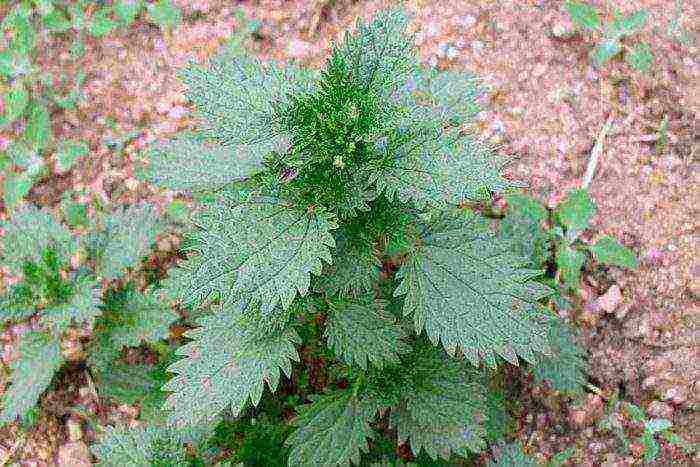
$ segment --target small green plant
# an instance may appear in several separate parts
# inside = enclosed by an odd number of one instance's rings
[[[50,385],[53,377],[67,361],[88,361],[104,396],[129,401],[128,385],[138,385],[145,377],[138,378],[139,367],[124,369],[118,362],[121,348],[156,342],[167,336],[168,326],[179,318],[152,291],[140,292],[128,287],[121,292],[115,292],[105,285],[114,284],[147,253],[161,227],[161,223],[149,205],[138,205],[97,216],[84,234],[73,234],[51,214],[23,204],[9,219],[1,224],[4,234],[1,240],[3,266],[20,279],[0,299],[0,320],[4,325],[23,322],[30,318],[35,324],[20,337],[18,358],[11,365],[10,386],[5,389],[0,407],[0,423],[7,423],[29,415],[42,394]],[[95,327],[96,339],[88,348],[88,356],[65,347],[71,328]]]
[[[577,27],[591,31],[599,35],[600,40],[590,54],[591,61],[598,68],[623,51],[625,61],[636,71],[645,72],[649,70],[653,60],[653,56],[649,46],[642,41],[630,46],[626,44],[623,40],[640,30],[646,22],[648,14],[645,10],[639,10],[624,16],[615,11],[613,21],[607,24],[603,23],[596,8],[584,2],[576,1],[566,1],[565,7],[573,22]]]
[[[290,430],[263,430],[262,443],[286,436],[283,460],[290,466],[358,464],[375,449],[406,444],[419,463],[467,457],[486,448],[486,418],[499,412],[488,406],[489,382],[498,373],[501,360],[516,365],[522,360],[540,368],[555,366],[540,377],[556,380],[564,367],[577,375],[561,379],[567,387],[583,379],[582,351],[562,352],[563,346],[575,347],[548,306],[552,290],[542,283],[543,269],[532,266],[532,251],[494,233],[481,211],[494,193],[512,191],[522,184],[504,178],[492,148],[461,128],[476,112],[477,81],[466,73],[425,69],[419,62],[406,29],[408,18],[399,8],[381,12],[371,23],[358,22],[357,30],[334,48],[321,72],[278,63],[264,63],[231,50],[203,65],[191,63],[179,74],[205,123],[202,131],[185,133],[151,148],[140,177],[159,187],[192,193],[196,203],[183,247],[187,254],[162,283],[165,293],[198,318],[168,370],[174,377],[165,384],[167,421],[149,425],[137,433],[119,427],[109,432],[93,450],[103,463],[118,463],[132,452],[147,464],[162,456],[183,456],[180,441],[183,432],[266,410],[263,400],[294,374],[302,344],[308,356],[324,360],[328,379],[322,390],[301,389],[307,404],[297,408]]]

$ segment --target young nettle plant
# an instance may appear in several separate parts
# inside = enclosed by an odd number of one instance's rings
[[[105,462],[135,453],[149,463],[170,431],[210,422],[225,412],[237,417],[247,406],[259,404],[266,386],[274,393],[283,375],[290,376],[302,342],[297,329],[300,315],[324,315],[324,343],[342,366],[342,377],[300,410],[288,441],[290,465],[356,465],[376,435],[375,422],[385,420],[399,443],[407,442],[415,456],[422,452],[433,458],[468,455],[485,449],[485,367],[495,369],[503,360],[517,366],[521,360],[545,367],[556,359],[557,343],[550,337],[555,321],[544,304],[551,290],[536,280],[544,271],[531,265],[528,252],[517,252],[515,242],[495,236],[488,220],[470,207],[489,200],[491,194],[521,186],[501,176],[502,165],[491,148],[463,130],[463,124],[478,111],[476,79],[464,73],[422,68],[414,52],[411,38],[405,31],[408,19],[400,9],[380,12],[370,24],[358,22],[356,31],[335,47],[320,73],[230,54],[214,58],[205,66],[192,64],[180,73],[189,97],[204,118],[206,128],[152,148],[142,177],[157,186],[194,193],[200,205],[191,216],[193,229],[184,243],[188,257],[170,271],[163,288],[183,306],[201,312],[197,327],[184,335],[191,340],[178,351],[182,358],[168,368],[174,376],[165,386],[170,425],[140,430],[137,437],[156,441],[141,442],[128,429],[114,429],[94,451]]]
[[[644,42],[638,42],[632,46],[625,44],[623,40],[640,30],[646,22],[648,15],[647,10],[637,10],[623,17],[619,12],[614,12],[614,20],[608,24],[603,24],[596,8],[584,2],[578,1],[567,1],[564,6],[576,26],[593,32],[600,36],[600,40],[590,54],[591,61],[598,68],[614,57],[624,51],[624,60],[636,71],[645,72],[649,70],[653,60],[653,56],[649,45]]]
[[[29,417],[43,392],[50,386],[53,376],[68,362],[87,362],[97,380],[100,394],[108,398],[117,393],[115,398],[120,399],[119,387],[131,383],[108,378],[120,370],[118,362],[122,348],[156,342],[167,336],[168,328],[179,317],[150,290],[142,293],[130,288],[119,310],[108,305],[115,293],[107,284],[114,284],[148,252],[162,226],[152,207],[145,205],[136,205],[95,217],[93,225],[81,233],[72,233],[50,213],[25,204],[15,211],[8,221],[0,223],[4,233],[0,242],[3,268],[19,279],[0,299],[0,321],[3,325],[25,323],[30,328],[19,337],[18,356],[10,365],[12,372],[0,404],[0,420],[2,424]],[[75,329],[93,329],[96,337],[85,354],[66,344],[76,337]]]

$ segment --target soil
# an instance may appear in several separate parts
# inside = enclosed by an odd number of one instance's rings
[[[657,0],[590,1],[611,17],[611,4],[624,13],[643,8],[651,14],[643,30],[632,38],[648,43],[655,56],[649,73],[635,72],[619,57],[596,69],[587,58],[596,38],[586,33],[570,33],[571,24],[560,0],[514,0],[426,1],[407,1],[422,60],[441,69],[470,70],[488,87],[478,121],[482,135],[500,146],[499,157],[516,156],[508,170],[513,177],[529,182],[528,192],[553,207],[570,189],[580,186],[596,137],[610,115],[613,120],[589,191],[599,208],[583,240],[593,242],[599,235],[610,234],[637,253],[641,265],[635,270],[596,267],[588,269],[565,317],[576,325],[590,361],[589,387],[583,398],[569,399],[518,375],[518,436],[531,454],[544,461],[570,445],[574,448],[568,465],[613,466],[644,465],[640,423],[633,422],[618,399],[644,408],[650,416],[671,419],[675,432],[688,442],[700,443],[700,390],[698,217],[700,162],[697,155],[700,102],[698,43],[700,2]],[[201,60],[212,54],[237,27],[233,11],[240,6],[248,17],[260,21],[260,29],[246,47],[262,59],[293,59],[308,66],[320,66],[335,41],[360,17],[370,19],[376,11],[395,2],[338,0],[233,2],[220,0],[178,0],[184,19],[173,31],[163,31],[141,20],[100,40],[88,39],[85,55],[77,62],[69,58],[70,39],[57,35],[47,36],[38,63],[45,70],[70,74],[79,69],[86,73],[85,98],[75,110],[52,114],[54,135],[88,140],[91,153],[67,174],[51,176],[31,190],[30,200],[41,205],[53,206],[61,193],[69,188],[114,205],[147,199],[160,205],[172,199],[176,193],[154,190],[134,178],[134,168],[147,144],[196,124],[175,73],[189,59]],[[80,367],[63,374],[60,386],[43,397],[38,425],[27,433],[12,425],[0,429],[0,463],[11,459],[23,466],[76,465],[89,461],[84,447],[95,435],[84,423],[75,429],[79,406],[105,422],[134,419],[136,408],[101,405]],[[661,451],[652,465],[700,465],[700,457],[660,439]],[[13,357],[19,328],[4,331],[2,361],[5,366]],[[130,135],[121,152],[109,150],[105,141]],[[619,422],[621,432],[604,428],[611,420]],[[0,145],[16,135],[0,132]],[[620,432],[630,441],[629,449],[624,449]],[[665,135],[659,130],[665,120]]]

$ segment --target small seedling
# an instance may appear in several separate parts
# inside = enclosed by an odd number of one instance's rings
[[[567,1],[565,7],[575,25],[579,28],[591,31],[599,36],[599,41],[590,54],[591,61],[596,67],[600,67],[615,56],[623,52],[625,60],[634,70],[642,72],[649,71],[653,58],[650,48],[645,42],[639,42],[633,45],[627,45],[623,40],[637,32],[645,25],[649,13],[644,10],[638,10],[622,17],[618,12],[615,12],[613,21],[609,23],[603,23],[596,8],[586,3],[578,1]]]

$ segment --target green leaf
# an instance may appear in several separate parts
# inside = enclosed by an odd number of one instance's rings
[[[660,447],[654,436],[653,432],[646,431],[641,435],[640,440],[642,441],[644,448],[643,457],[645,462],[650,462],[654,460],[660,451]]]
[[[52,133],[50,115],[47,107],[36,102],[32,102],[29,107],[26,125],[24,132],[24,138],[32,147],[35,151],[39,151],[46,147],[51,141],[52,137]]]
[[[111,32],[118,26],[117,22],[110,18],[111,9],[106,7],[98,10],[93,13],[88,28],[88,32],[94,37],[101,37]]]
[[[204,66],[190,64],[179,73],[179,77],[187,89],[186,96],[196,107],[199,114],[205,119],[207,126],[204,136],[214,138],[225,146],[248,145],[263,154],[275,149],[284,149],[288,143],[287,138],[274,117],[276,101],[281,107],[288,100],[287,95],[310,89],[311,85],[309,81],[310,72],[294,67],[278,68],[276,61],[263,64],[258,58],[243,56],[230,56],[223,54],[213,58]]]
[[[586,372],[588,368],[585,358],[585,351],[574,341],[572,331],[567,324],[558,319],[551,319],[548,325],[549,331],[549,340],[552,351],[552,356],[539,356],[538,360],[533,366],[534,379],[539,382],[547,381],[554,390],[577,394],[582,393],[583,388],[587,381]]]
[[[181,20],[181,10],[169,0],[156,0],[155,2],[147,5],[148,17],[151,22],[164,29],[177,26]]]
[[[67,8],[71,19],[72,27],[79,31],[83,30],[88,24],[86,20],[85,13],[82,6],[76,3],[70,3]]]
[[[44,26],[50,31],[57,33],[62,33],[67,31],[71,29],[72,24],[66,16],[61,10],[57,9],[53,9],[50,13],[44,15],[42,19]]]
[[[87,154],[89,149],[88,145],[85,141],[63,140],[58,146],[56,152],[56,156],[57,167],[60,172],[66,172],[71,168],[75,160]]]
[[[377,399],[367,394],[354,395],[352,391],[344,390],[320,396],[316,395],[309,396],[312,403],[299,408],[298,415],[292,423],[298,428],[286,441],[286,445],[291,448],[288,465],[301,467],[328,466],[347,466],[360,463],[360,455],[370,449],[367,440],[374,438],[374,431],[370,425],[381,405]]]
[[[56,329],[63,330],[72,324],[76,324],[80,325],[87,324],[91,325],[95,318],[101,314],[100,306],[102,302],[100,297],[101,291],[97,282],[89,278],[80,278],[74,286],[74,293],[66,303],[60,304],[46,308],[42,313],[41,322],[47,325],[52,326]]]
[[[117,209],[104,219],[104,229],[101,233],[101,240],[95,247],[97,256],[96,271],[102,277],[112,279],[120,277],[125,273],[127,268],[134,267],[149,251],[162,227],[161,221],[151,205],[144,203],[130,207]]]
[[[577,25],[588,29],[595,30],[600,26],[600,21],[597,10],[592,6],[580,1],[567,1],[564,6],[567,11],[570,15],[573,22]]]
[[[570,230],[580,231],[586,229],[591,218],[596,213],[596,207],[586,189],[575,189],[568,193],[555,210],[554,214],[558,223]]]
[[[68,201],[62,203],[61,208],[66,222],[72,227],[86,227],[88,224],[88,216],[87,205],[82,203]]]
[[[209,205],[195,216],[194,222],[198,230],[189,236],[187,249],[196,253],[171,271],[165,286],[173,297],[182,299],[185,304],[200,305],[214,295],[225,301],[240,294],[245,294],[258,298],[264,311],[271,311],[279,302],[286,310],[297,294],[305,295],[309,288],[310,274],[321,274],[322,260],[328,263],[332,262],[330,250],[335,244],[331,231],[336,228],[335,219],[320,208],[313,210],[299,209],[278,198],[251,195],[237,199],[236,195],[230,194]]]
[[[155,466],[184,467],[191,465],[184,447],[182,434],[178,429],[167,426],[151,426],[147,425],[134,428],[129,426],[113,427],[108,427],[98,443],[92,446],[92,452],[99,460],[97,465],[101,467],[151,467]]]
[[[154,367],[150,365],[133,365],[120,362],[113,362],[110,366],[103,371],[99,372],[99,384],[98,389],[100,396],[115,400],[122,404],[127,404],[131,405],[139,403],[143,400],[153,391],[158,390],[158,382],[154,379],[152,375]]]
[[[357,296],[370,290],[379,276],[381,262],[374,252],[372,241],[360,241],[338,232],[336,236],[336,250],[334,264],[324,265],[323,274],[316,279],[315,289],[321,291],[330,296]]]
[[[612,236],[604,235],[593,245],[588,248],[594,255],[597,261],[602,264],[611,265],[633,269],[639,265],[636,257],[632,251],[626,247],[620,244]]]
[[[425,229],[420,239],[408,254],[397,275],[400,284],[393,295],[404,296],[404,315],[413,315],[416,331],[419,335],[424,329],[433,344],[441,343],[449,354],[455,354],[459,349],[477,366],[482,359],[490,366],[496,367],[496,354],[514,364],[518,365],[518,355],[529,361],[534,361],[534,352],[547,353],[548,349],[544,330],[536,321],[541,311],[538,301],[551,293],[550,289],[532,280],[542,272],[521,267],[523,261],[512,253],[512,245],[495,237],[490,230],[486,220],[466,210],[443,215]]]
[[[508,207],[505,217],[499,223],[499,238],[512,242],[514,253],[524,258],[529,258],[531,267],[539,269],[545,267],[550,255],[550,236],[542,227],[541,223],[547,218],[547,210],[534,198],[518,195],[512,195],[508,198]]]
[[[525,453],[521,442],[519,441],[509,444],[500,446],[496,458],[489,461],[488,467],[537,467],[538,464],[528,455]]]
[[[172,141],[152,147],[148,151],[149,166],[139,173],[139,177],[155,185],[174,190],[200,190],[213,189],[234,181],[243,180],[260,171],[262,158],[266,150],[265,146],[255,145],[239,145],[233,148],[225,148],[219,145],[206,144],[195,137],[181,137]]]
[[[168,216],[173,220],[177,222],[185,223],[189,218],[189,211],[187,203],[181,200],[176,200],[171,201],[167,204],[165,209]]]
[[[485,430],[480,421],[483,415],[481,411],[485,403],[484,390],[476,370],[467,366],[464,362],[455,361],[433,347],[418,352],[418,357],[411,360],[412,364],[406,363],[409,380],[402,388],[402,402],[391,411],[390,424],[397,430],[399,443],[403,444],[409,438],[412,452],[416,457],[423,451],[434,460],[439,457],[449,461],[452,454],[468,457],[472,452],[480,452],[485,448]]]
[[[575,249],[563,244],[559,244],[555,255],[556,265],[559,272],[561,281],[570,289],[576,289],[578,286],[580,281],[581,271],[586,260],[586,256],[584,252]]]
[[[119,0],[113,4],[113,10],[116,17],[123,27],[127,27],[133,23],[143,6],[143,0]]]
[[[24,85],[20,82],[17,82],[5,93],[4,100],[5,113],[3,117],[3,123],[8,124],[13,122],[22,116],[29,102],[29,94]]]
[[[620,42],[616,39],[604,39],[596,45],[596,46],[591,52],[591,58],[595,67],[600,67],[610,59],[619,53],[622,49]]]
[[[30,20],[31,10],[27,4],[19,4],[9,12],[2,21],[2,29],[10,32],[10,36],[9,49],[19,54],[27,54],[33,50],[36,44],[36,31],[34,30]]]
[[[631,403],[627,403],[625,407],[628,413],[633,420],[637,422],[645,422],[647,418],[645,411],[641,408]]]
[[[49,386],[55,373],[62,363],[58,341],[45,333],[32,331],[22,336],[19,345],[19,358],[10,364],[12,374],[10,378],[11,386],[5,389],[2,400],[2,411],[0,415],[0,423],[12,422],[19,416],[23,416],[36,405],[41,395]]]
[[[34,182],[27,172],[17,174],[11,173],[6,176],[3,187],[3,198],[6,209],[12,210],[20,204],[25,196],[28,194]]]
[[[138,347],[142,342],[149,343],[168,338],[170,325],[180,318],[153,290],[144,294],[133,291],[128,291],[123,303],[123,309],[116,313],[110,334],[112,340],[119,348],[123,346]]]
[[[351,365],[357,365],[363,369],[367,368],[368,362],[379,368],[387,364],[399,364],[399,356],[410,351],[408,345],[404,342],[405,336],[403,331],[392,316],[384,310],[385,303],[366,299],[362,301],[340,301],[336,303],[329,303],[330,312],[326,322],[325,337],[329,346],[340,359]]]
[[[69,231],[55,220],[53,216],[45,211],[41,211],[33,206],[25,206],[13,213],[9,221],[0,221],[0,226],[6,231],[0,240],[2,246],[3,266],[8,268],[12,274],[20,274],[26,260],[38,264],[43,260],[42,253],[49,248],[55,248],[62,263],[74,252],[75,244]]]
[[[646,22],[649,13],[645,10],[637,10],[622,18],[614,20],[610,28],[609,35],[615,38],[620,38],[632,34],[643,27]]]
[[[44,15],[53,11],[54,11],[54,7],[53,2],[52,0],[32,0],[33,2],[36,6],[40,14]]]
[[[290,328],[280,324],[265,326],[265,318],[256,303],[238,302],[224,307],[215,313],[203,316],[197,321],[200,326],[184,334],[193,341],[178,349],[177,354],[185,357],[169,367],[168,371],[177,375],[162,388],[173,393],[168,398],[165,408],[172,411],[168,420],[179,425],[187,425],[209,420],[228,408],[236,417],[249,401],[254,405],[259,404],[266,383],[273,393],[280,381],[280,369],[289,377],[291,373],[291,362],[299,360],[295,345],[301,343],[298,335]]]
[[[648,71],[652,64],[653,58],[649,45],[643,42],[640,42],[633,47],[630,51],[625,54],[625,60],[633,69],[640,72],[644,72]]]

